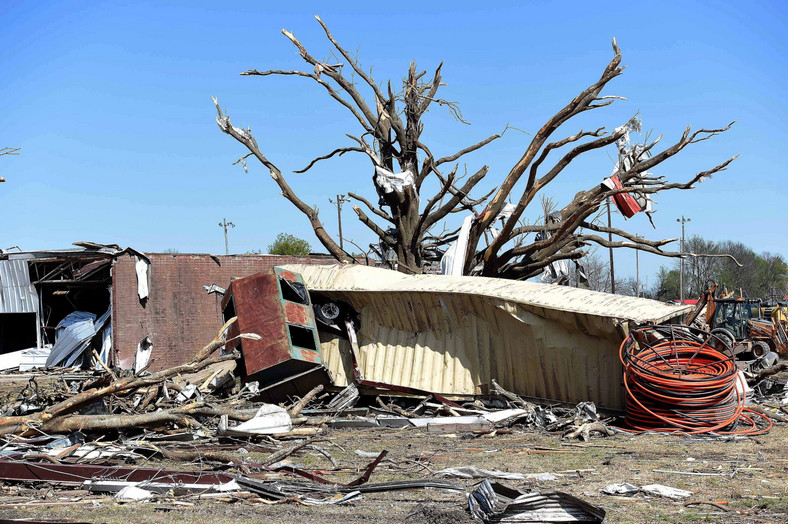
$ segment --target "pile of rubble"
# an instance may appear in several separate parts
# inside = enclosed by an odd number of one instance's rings
[[[573,408],[540,406],[525,400],[493,383],[496,394],[461,405],[438,396],[392,398],[383,391],[375,397],[362,397],[355,385],[329,392],[321,385],[284,406],[259,401],[258,386],[253,382],[242,384],[233,377],[241,354],[216,352],[233,340],[226,337],[232,318],[214,340],[197,353],[192,362],[155,372],[106,369],[63,375],[42,385],[45,374],[34,375],[22,390],[4,393],[0,423],[0,480],[13,486],[18,495],[23,486],[43,482],[88,494],[78,497],[80,504],[110,496],[119,501],[167,501],[190,499],[263,503],[294,501],[309,505],[348,503],[366,493],[406,489],[435,489],[464,492],[467,488],[445,478],[479,478],[507,474],[475,468],[449,468],[423,479],[380,483],[368,482],[375,468],[385,460],[387,452],[367,453],[371,461],[358,478],[343,484],[289,463],[286,458],[308,452],[320,452],[337,467],[335,459],[317,444],[330,428],[355,427],[389,427],[394,431],[423,427],[429,432],[468,434],[470,438],[511,433],[514,427],[534,427],[562,433],[564,437],[588,439],[592,433],[613,434],[592,403],[583,403]],[[549,494],[555,505],[575,503],[573,497]],[[257,339],[258,335],[245,333],[232,338]],[[477,494],[474,514],[493,510],[479,510]]]
[[[627,398],[627,429],[614,426],[622,411],[603,415],[591,401],[572,404],[525,399],[491,379],[484,394],[462,395],[424,391],[415,379],[407,385],[383,382],[359,340],[360,317],[371,325],[377,304],[359,310],[338,298],[308,290],[299,274],[277,268],[271,273],[233,281],[220,305],[227,321],[216,337],[185,363],[152,371],[151,345],[140,343],[134,364],[129,370],[113,366],[95,350],[89,369],[39,370],[18,388],[0,388],[0,483],[18,497],[42,481],[72,491],[74,504],[92,503],[111,497],[118,501],[152,501],[161,504],[198,500],[260,504],[291,502],[312,505],[349,503],[368,493],[402,490],[434,489],[466,493],[470,515],[488,522],[510,519],[602,521],[605,511],[565,493],[516,490],[487,480],[542,480],[546,478],[468,466],[453,466],[436,471],[416,463],[419,478],[393,482],[371,482],[371,476],[380,465],[395,466],[386,451],[355,453],[370,462],[349,481],[339,482],[331,475],[294,463],[289,459],[317,453],[332,463],[333,471],[344,470],[322,443],[334,428],[369,428],[460,435],[467,439],[496,437],[527,429],[585,441],[595,435],[611,436],[618,432],[659,431],[718,434],[731,424],[712,418],[702,431],[687,425],[687,417],[698,419],[693,388],[703,388],[707,370],[690,379],[686,370],[710,367],[697,358],[696,346],[721,361],[719,391],[707,392],[712,416],[735,396],[739,399],[729,420],[735,425],[743,414],[757,412],[766,423],[754,422],[751,434],[768,432],[772,419],[782,423],[788,401],[782,363],[756,372],[738,370],[732,360],[712,347],[716,339],[706,331],[685,326],[650,326],[632,330],[621,351],[626,388],[638,390]],[[687,416],[671,426],[650,421],[674,416],[678,408],[644,400],[654,386],[663,393],[677,376],[675,400],[679,404],[690,398]],[[103,322],[88,319],[93,329],[87,339],[76,337],[61,356],[78,355],[88,362],[91,338],[102,330]],[[610,485],[610,492],[645,493],[675,489],[659,485],[640,486]],[[397,337],[423,322],[442,323],[416,316],[417,308],[407,302],[414,319],[403,318]],[[505,309],[507,322],[514,313],[524,318],[532,313],[504,301],[490,315]],[[600,397],[617,398],[617,383],[595,388]],[[325,349],[343,357],[326,364],[320,353]],[[446,479],[485,479],[471,487]],[[595,329],[609,337],[612,324],[600,322]],[[551,367],[564,365],[563,357],[552,355]],[[610,376],[617,370],[608,359],[602,359]],[[443,292],[431,290],[440,304],[445,303]],[[473,303],[456,302],[457,311]],[[638,414],[631,409],[636,403],[642,408]],[[663,376],[653,374],[658,366]],[[637,425],[646,416],[648,424]]]

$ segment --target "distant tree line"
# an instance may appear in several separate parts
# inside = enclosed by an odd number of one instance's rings
[[[720,254],[731,254],[741,265],[728,258],[691,257],[684,260],[684,298],[696,298],[714,281],[746,297],[768,299],[782,299],[788,292],[788,264],[782,255],[766,252],[759,254],[741,242],[727,241],[716,243],[696,235],[685,241],[685,251],[691,253]],[[651,297],[660,300],[672,300],[680,297],[680,285],[679,262],[669,266],[662,266],[656,276],[656,280],[648,292]]]
[[[728,258],[712,257],[689,257],[684,260],[684,299],[698,298],[712,283],[717,283],[748,298],[783,299],[788,293],[788,264],[782,255],[768,252],[758,253],[741,242],[725,241],[716,243],[696,235],[685,241],[685,251],[689,253],[718,254],[731,254],[741,265]],[[616,278],[616,294],[644,297],[662,301],[678,300],[680,296],[680,262],[676,261],[672,265],[660,267],[655,278],[641,275],[639,280],[633,277]],[[610,292],[610,269],[607,257],[595,252],[581,260],[585,277],[582,281],[572,272],[568,286],[586,285],[594,291]]]

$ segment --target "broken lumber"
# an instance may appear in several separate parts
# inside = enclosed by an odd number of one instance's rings
[[[532,412],[534,409],[534,405],[524,400],[515,394],[506,390],[497,383],[495,379],[491,379],[491,384],[495,393],[505,398],[513,403],[520,408],[528,410]]]
[[[319,384],[305,395],[301,400],[288,410],[288,414],[293,417],[297,416],[305,406],[321,392],[323,391],[324,387],[322,384]]]
[[[278,462],[291,455],[297,451],[310,444],[316,439],[314,438],[308,438],[301,442],[277,452],[270,455],[267,459],[263,461],[262,466],[269,466]]]
[[[765,378],[779,373],[788,369],[788,362],[783,361],[769,368],[763,370],[758,373],[752,380],[748,381],[751,385],[759,382]]]

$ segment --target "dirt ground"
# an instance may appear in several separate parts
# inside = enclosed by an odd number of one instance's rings
[[[611,437],[595,437],[587,443],[561,441],[560,437],[533,430],[516,430],[511,434],[479,438],[472,435],[430,433],[423,429],[332,429],[318,445],[333,456],[340,468],[334,468],[328,458],[314,451],[292,456],[291,462],[342,483],[354,478],[372,460],[358,455],[354,451],[378,452],[385,449],[390,452],[369,481],[374,482],[432,477],[432,472],[446,467],[471,465],[510,472],[555,474],[558,480],[533,482],[500,481],[506,485],[543,491],[560,490],[605,508],[608,522],[788,522],[788,455],[785,451],[788,434],[788,425],[777,425],[768,435],[728,441],[695,439],[676,435],[638,435],[618,434]],[[362,499],[344,505],[306,506],[292,502],[271,505],[239,500],[230,503],[204,500],[165,498],[153,502],[118,504],[109,497],[85,497],[85,492],[41,486],[35,494],[20,485],[4,484],[0,486],[0,519],[27,518],[116,523],[198,521],[225,523],[268,521],[286,523],[426,522],[434,524],[470,522],[465,494],[433,490],[403,491],[364,495]],[[605,485],[622,482],[638,485],[661,484],[694,492],[690,498],[680,501],[638,494],[632,497],[612,497],[599,492]],[[479,480],[457,480],[469,488]],[[695,502],[716,502],[720,506],[687,504]],[[676,472],[703,473],[692,476]]]

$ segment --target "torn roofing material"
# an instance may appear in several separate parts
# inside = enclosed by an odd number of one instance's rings
[[[74,271],[74,280],[83,280],[90,276],[93,271],[102,265],[98,261],[115,259],[126,253],[135,258],[138,281],[138,293],[140,300],[147,298],[149,293],[148,285],[150,268],[150,261],[146,255],[130,247],[122,248],[115,244],[102,244],[90,242],[74,242],[75,248],[71,248],[55,250],[47,250],[12,252],[0,252],[0,263],[7,261],[21,263],[32,262],[60,262],[76,260],[84,262],[96,261],[96,266],[90,264]],[[36,284],[51,283],[48,281],[40,281]],[[56,280],[55,283],[62,282]]]
[[[78,247],[52,250],[37,250],[14,252],[0,252],[0,260],[27,260],[31,261],[50,260],[84,259],[88,258],[92,258],[96,259],[117,257],[125,253],[141,257],[147,260],[144,254],[129,247],[123,248],[115,244],[101,244],[90,242],[74,242],[73,244]]]
[[[46,362],[48,368],[56,365],[71,366],[83,353],[90,343],[93,337],[103,328],[110,316],[110,309],[97,319],[94,314],[78,311],[71,313],[57,325],[57,339]]]
[[[476,395],[488,393],[493,378],[507,389],[522,395],[574,403],[589,400],[609,409],[624,409],[624,394],[621,386],[622,368],[618,358],[618,347],[632,323],[666,322],[677,318],[690,309],[633,297],[625,297],[560,286],[477,277],[423,275],[410,276],[387,270],[366,267],[333,265],[329,266],[287,266],[302,275],[309,290],[349,304],[359,313],[357,361],[360,373],[368,381],[392,384],[448,395]],[[350,341],[340,336],[321,331],[321,350],[335,385],[343,386],[353,381]]]

